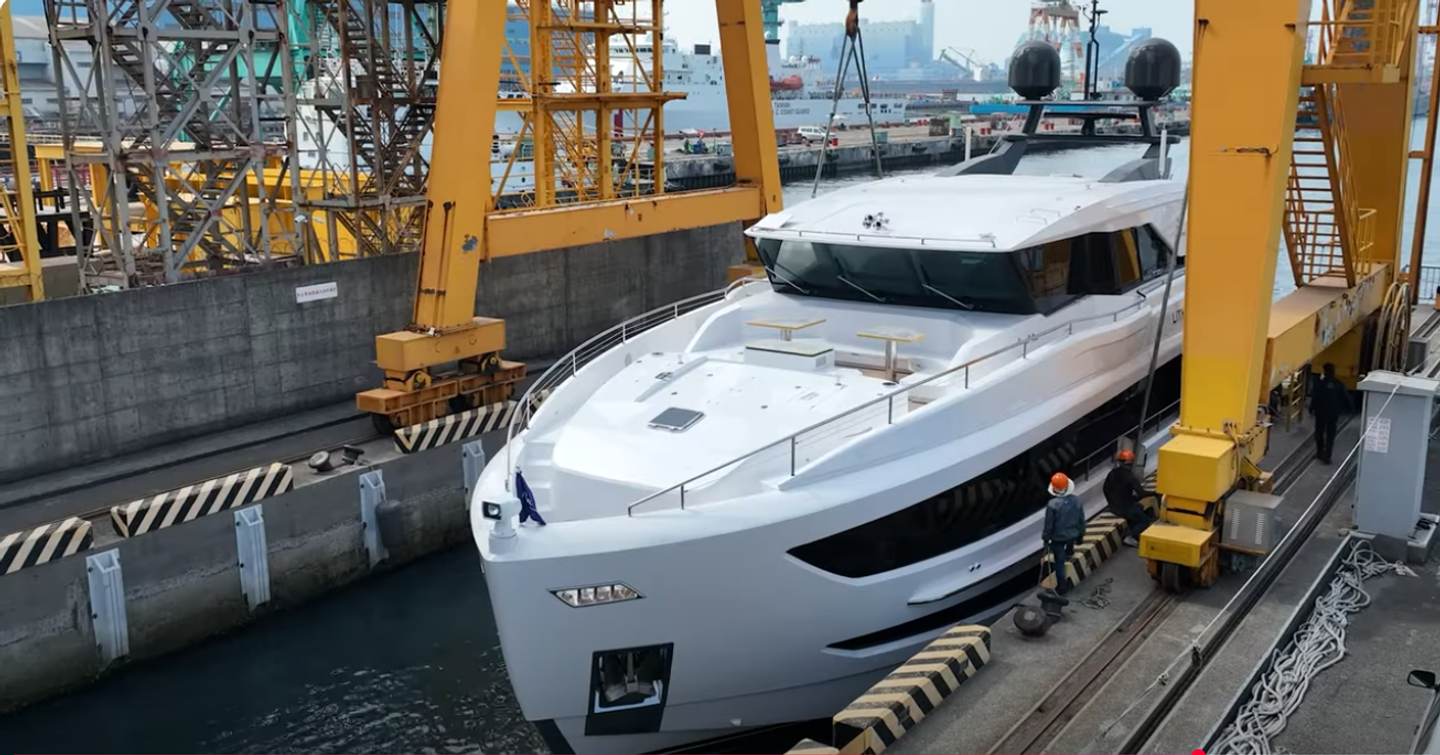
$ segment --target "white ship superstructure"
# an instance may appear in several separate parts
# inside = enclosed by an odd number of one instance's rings
[[[687,98],[669,103],[664,110],[665,133],[728,132],[729,116],[722,58],[708,45],[697,45],[689,52],[684,52],[675,44],[668,42],[662,44],[665,91],[684,94]],[[830,86],[821,82],[824,76],[836,73],[821,71],[814,61],[797,58],[771,65],[772,105],[777,129],[794,129],[804,126],[824,126],[835,108],[837,125],[858,126],[867,123],[863,99],[848,95],[834,103]],[[907,100],[898,97],[872,97],[871,108],[877,125],[905,123]],[[614,50],[612,54],[615,86],[623,89],[627,80],[643,75],[629,51]],[[649,60],[650,51],[642,47],[635,54]]]

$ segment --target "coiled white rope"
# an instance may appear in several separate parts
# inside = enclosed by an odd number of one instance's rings
[[[1311,682],[1319,673],[1342,660],[1346,653],[1346,634],[1350,616],[1368,606],[1372,600],[1362,585],[1365,581],[1379,575],[1404,569],[1403,565],[1388,562],[1377,554],[1368,542],[1361,541],[1355,545],[1323,595],[1316,600],[1312,613],[1284,649],[1275,651],[1269,668],[1251,690],[1251,699],[1238,712],[1235,719],[1216,740],[1211,752],[1244,755],[1273,755],[1272,739],[1284,730],[1290,717],[1301,705]]]

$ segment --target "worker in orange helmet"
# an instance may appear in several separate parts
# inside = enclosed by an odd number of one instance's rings
[[[1126,447],[1116,454],[1116,463],[1104,481],[1103,490],[1107,503],[1107,510],[1125,520],[1127,524],[1127,533],[1123,543],[1134,548],[1141,533],[1155,521],[1155,517],[1141,505],[1141,501],[1152,494],[1144,488],[1134,470],[1136,454]]]
[[[1042,538],[1053,559],[1054,570],[1056,577],[1056,592],[1063,595],[1069,591],[1070,587],[1066,566],[1073,554],[1075,546],[1083,537],[1085,526],[1085,512],[1074,492],[1074,483],[1064,472],[1056,472],[1051,479],[1048,492],[1052,496],[1046,506]]]

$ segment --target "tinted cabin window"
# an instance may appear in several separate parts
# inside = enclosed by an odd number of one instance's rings
[[[869,247],[791,240],[761,239],[757,246],[775,290],[785,293],[889,304],[1024,314],[1034,314],[1035,306],[1010,253]]]
[[[991,536],[1040,510],[1049,498],[1046,488],[1050,475],[1059,470],[1076,477],[1084,472],[1084,464],[1093,454],[1108,452],[1114,440],[1130,431],[1137,424],[1145,387],[1142,381],[1074,423],[1029,450],[956,487],[894,513],[844,531],[791,549],[789,554],[822,570],[846,577],[857,578],[883,573],[939,556]],[[1151,407],[1151,416],[1173,404],[1179,397],[1180,359],[1176,359],[1158,369]]]
[[[1139,258],[1143,278],[1147,280],[1164,274],[1166,269],[1168,249],[1152,227],[1147,226],[1138,230],[1137,234]]]
[[[1137,233],[1137,229],[1129,229],[1113,234],[1119,238],[1115,246],[1116,256],[1116,268],[1118,276],[1120,289],[1125,290],[1139,283],[1143,278],[1142,267],[1139,255],[1139,236],[1144,234]]]
[[[1072,267],[1071,261],[1072,245],[1070,239],[1051,243],[1018,252],[1018,257],[1023,274],[1039,311],[1048,314],[1069,303],[1074,297],[1070,290],[1069,279]]]
[[[1163,271],[1167,246],[1149,226],[1106,233],[1093,233],[1012,252],[984,252],[873,247],[794,240],[760,239],[757,245],[775,289],[785,293],[888,304],[1020,314],[1051,314],[1082,295],[1116,295]]]
[[[1033,314],[1036,310],[1012,257],[1002,254],[937,251],[919,251],[914,254],[922,278],[921,285],[928,293],[946,300],[952,299],[964,306],[994,312],[1021,314]]]
[[[855,246],[827,245],[841,275],[861,289],[881,298],[897,298],[918,297],[924,294],[908,252],[889,248],[871,248]]]
[[[1092,233],[1072,240],[1071,266],[1068,292],[1075,295],[1100,294],[1114,294],[1119,292],[1116,261],[1123,247],[1119,233]]]

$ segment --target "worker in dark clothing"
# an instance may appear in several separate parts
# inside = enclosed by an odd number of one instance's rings
[[[1074,492],[1074,484],[1066,474],[1057,472],[1052,476],[1048,491],[1052,497],[1046,506],[1042,538],[1052,557],[1056,578],[1056,591],[1062,595],[1069,591],[1070,587],[1067,571],[1067,565],[1074,551],[1075,546],[1083,536],[1085,528],[1085,512]]]
[[[1125,520],[1127,524],[1127,534],[1123,542],[1130,547],[1136,546],[1141,532],[1155,521],[1155,517],[1140,504],[1142,500],[1151,495],[1143,486],[1134,472],[1135,455],[1130,449],[1123,449],[1116,455],[1117,463],[1108,474],[1102,487],[1107,503],[1107,510]]]
[[[1332,460],[1332,451],[1340,417],[1354,410],[1347,388],[1335,378],[1335,367],[1333,363],[1324,363],[1322,374],[1315,383],[1311,393],[1310,410],[1315,419],[1316,431],[1317,459],[1323,464],[1330,464]]]

